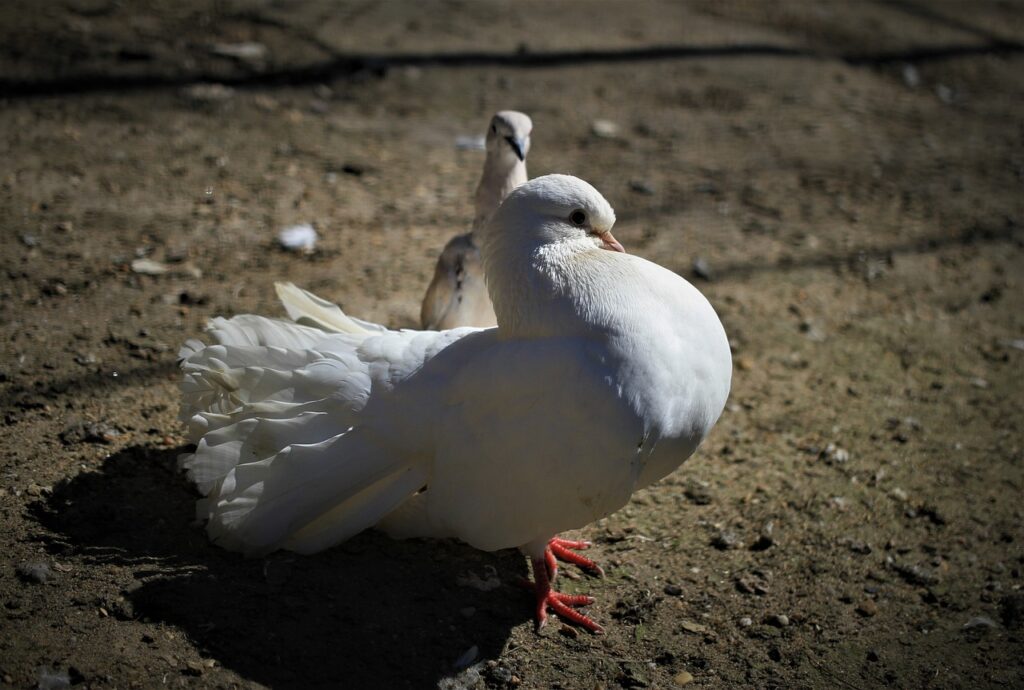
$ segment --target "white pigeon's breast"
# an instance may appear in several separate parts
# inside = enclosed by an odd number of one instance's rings
[[[611,340],[611,349],[620,356],[622,364],[620,375],[624,394],[644,421],[650,455],[646,462],[639,486],[645,486],[673,471],[705,438],[723,411],[731,385],[732,360],[727,336],[716,313],[704,296],[685,280],[661,268],[661,274],[652,279],[656,286],[663,281],[671,285],[672,291],[661,290],[662,300],[641,300],[643,307],[631,313],[620,333]]]
[[[485,551],[514,547],[569,529],[581,527],[621,507],[629,500],[641,468],[635,459],[643,425],[617,390],[603,347],[580,338],[500,341],[494,331],[485,331],[454,344],[425,365],[421,372],[409,380],[403,396],[426,401],[436,446],[427,491],[427,516],[437,533],[449,534]]]

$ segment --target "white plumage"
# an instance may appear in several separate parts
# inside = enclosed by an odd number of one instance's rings
[[[184,372],[182,416],[198,449],[183,462],[205,497],[197,507],[212,539],[228,548],[256,554],[283,547],[305,553],[325,549],[374,524],[395,536],[455,537],[485,551],[518,546],[538,564],[549,540],[559,532],[583,526],[622,507],[634,491],[668,474],[695,450],[720,415],[730,388],[731,358],[725,333],[709,302],[683,278],[641,258],[625,254],[610,233],[615,214],[604,198],[585,181],[553,174],[525,183],[511,194],[481,233],[483,257],[499,328],[438,331],[392,331],[350,319],[336,307],[286,285],[290,315],[319,327],[253,316],[214,320],[210,328],[213,346],[189,341],[182,350]]]

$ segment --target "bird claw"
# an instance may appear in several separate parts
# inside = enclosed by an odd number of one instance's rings
[[[588,548],[592,545],[589,541],[571,540],[555,537],[549,541],[545,554],[549,567],[549,572],[557,573],[556,558],[566,562],[572,563],[599,577],[604,577],[604,571],[596,562],[576,552]],[[551,574],[551,579],[554,580],[554,574]]]
[[[535,623],[537,632],[547,624],[548,610],[563,619],[586,629],[595,634],[603,634],[603,628],[585,615],[573,609],[594,603],[594,598],[586,595],[574,595],[557,592],[552,589],[549,574],[550,566],[548,556],[551,550],[546,550],[545,558],[535,558],[532,562],[536,582],[524,584],[534,590],[536,600]]]
[[[538,632],[546,625],[548,616],[547,611],[549,610],[561,618],[586,629],[595,634],[604,634],[604,629],[590,618],[573,608],[594,603],[594,598],[584,595],[571,595],[550,591],[542,600],[538,599],[538,608],[536,616],[536,628]]]

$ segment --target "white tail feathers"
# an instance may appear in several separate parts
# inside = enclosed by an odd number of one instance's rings
[[[367,442],[355,428],[314,443],[292,442],[268,456],[260,446],[270,433],[262,428],[267,420],[244,420],[244,429],[225,429],[226,442],[200,445],[190,469],[201,490],[209,478],[214,478],[208,498],[197,503],[198,518],[207,520],[207,531],[212,541],[226,548],[257,556],[283,547],[306,554],[329,547],[375,524],[427,481],[424,468],[398,465],[394,459],[401,456],[375,440]],[[314,436],[324,431],[315,415],[301,420],[289,420],[287,433],[301,438],[303,432],[295,426],[321,427],[305,430]]]
[[[298,324],[315,328],[331,333],[344,333],[359,335],[385,331],[381,326],[349,317],[338,306],[288,282],[279,282],[274,284],[276,292],[289,317]]]
[[[197,517],[206,521],[209,536],[223,547],[255,555],[281,548],[307,553],[324,549],[374,525],[427,483],[427,469],[392,447],[392,440],[368,436],[358,423],[373,390],[387,390],[458,336],[454,333],[393,332],[355,323],[336,308],[328,313],[341,332],[248,315],[212,320],[207,331],[215,345],[189,339],[179,353],[183,372],[181,418],[197,450],[180,458],[180,464],[205,498],[197,502]],[[283,294],[299,295],[313,305],[325,303],[293,286]]]

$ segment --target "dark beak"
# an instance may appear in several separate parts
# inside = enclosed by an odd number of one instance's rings
[[[513,150],[520,161],[525,161],[525,141],[509,136],[504,138]]]

